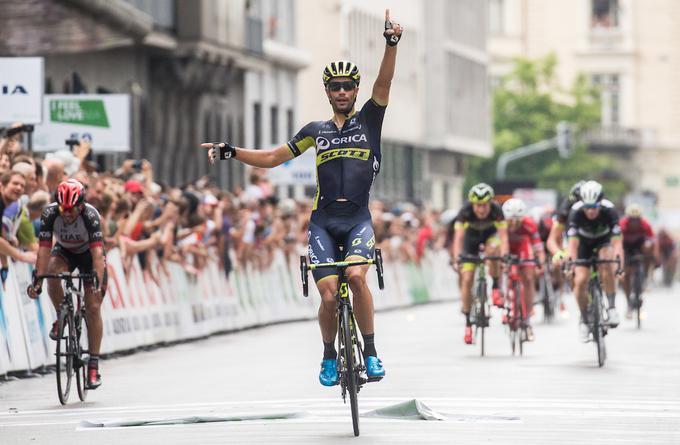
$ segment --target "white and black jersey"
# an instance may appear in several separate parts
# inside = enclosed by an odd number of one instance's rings
[[[47,206],[42,212],[39,236],[39,242],[41,247],[52,247],[54,237],[56,243],[71,253],[83,253],[94,247],[102,246],[103,238],[100,214],[92,205],[85,203],[80,213],[74,223],[70,224],[65,223],[59,211],[58,203],[55,202]]]

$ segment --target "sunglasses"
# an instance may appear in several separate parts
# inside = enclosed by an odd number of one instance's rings
[[[583,208],[584,207],[586,209],[596,209],[600,207],[600,203],[595,203],[597,204],[584,204]]]
[[[353,91],[356,87],[356,83],[353,81],[345,81],[343,82],[332,82],[328,84],[328,89],[333,92],[337,92],[343,89],[343,90],[348,92]]]

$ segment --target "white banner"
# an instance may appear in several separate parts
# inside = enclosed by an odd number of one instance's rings
[[[21,122],[25,124],[37,124],[43,122],[42,109],[44,86],[44,62],[42,57],[0,57],[0,123],[6,123]]]
[[[34,151],[52,151],[66,148],[65,140],[70,139],[76,139],[89,138],[94,152],[126,152],[130,150],[130,96],[123,94],[108,94],[104,95],[45,95],[43,106],[44,121],[42,125],[36,125],[34,136]]]
[[[307,151],[300,156],[292,160],[286,162],[274,169],[268,170],[267,177],[275,185],[305,185],[309,186],[316,185],[316,159],[315,155],[316,151],[314,147],[310,147]]]

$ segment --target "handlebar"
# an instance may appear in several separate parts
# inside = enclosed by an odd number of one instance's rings
[[[96,273],[86,273],[74,274],[65,272],[61,272],[56,274],[44,274],[38,275],[34,273],[34,280],[47,279],[55,279],[64,280],[71,284],[75,280],[90,280],[90,279],[94,281],[95,287],[99,287],[99,280]]]
[[[312,264],[308,264],[306,256],[300,256],[300,269],[303,288],[303,294],[306,298],[308,295],[308,271],[312,271],[318,269],[335,267],[344,269],[348,267],[362,265],[376,265],[376,270],[379,288],[384,290],[383,264],[382,260],[381,249],[375,249],[375,257],[372,259],[353,261],[344,261]]]
[[[624,272],[621,266],[621,258],[617,256],[616,259],[599,259],[599,258],[568,260],[564,263],[563,269],[566,271],[573,266],[580,266],[595,267],[601,264],[616,264],[617,266],[616,274],[619,275]]]
[[[489,256],[467,255],[463,254],[458,256],[457,263],[470,263],[479,264],[483,263],[488,260],[499,261],[507,262],[508,258],[507,256]]]

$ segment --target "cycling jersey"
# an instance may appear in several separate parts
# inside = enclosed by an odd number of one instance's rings
[[[39,242],[41,247],[52,247],[53,237],[56,239],[56,243],[71,253],[78,254],[83,253],[94,247],[102,246],[103,239],[100,216],[97,210],[91,205],[86,203],[83,209],[79,214],[74,223],[70,224],[65,223],[59,211],[59,207],[57,203],[53,203],[44,208],[41,218],[41,225],[39,235]]]
[[[338,129],[333,120],[311,122],[302,129],[286,144],[295,158],[311,147],[316,147],[317,183],[317,190],[312,209],[322,208],[339,199],[346,199],[361,207],[368,207],[370,188],[380,168],[381,157],[380,142],[382,124],[386,107],[378,105],[373,99],[369,99],[359,112],[355,112],[347,118],[342,128]]]
[[[504,218],[501,206],[494,201],[490,201],[491,207],[488,216],[483,219],[479,219],[474,212],[472,203],[467,203],[459,212],[454,221],[454,229],[465,229],[464,248],[465,253],[476,255],[479,251],[479,245],[484,244],[497,233],[498,228],[507,227],[507,223]]]
[[[641,247],[644,242],[648,240],[651,240],[655,237],[651,226],[645,218],[634,218],[624,217],[620,222],[620,226],[623,239],[624,248],[628,250]]]
[[[561,203],[556,213],[554,218],[557,223],[562,226],[566,226],[568,222],[569,215],[572,207],[575,203],[568,198],[565,198]]]
[[[597,217],[591,220],[586,217],[584,203],[580,201],[573,205],[568,220],[568,229],[567,234],[569,238],[578,237],[580,241],[578,252],[578,259],[588,259],[592,257],[597,250],[609,244],[612,237],[620,237],[621,233],[618,214],[613,204],[607,200],[602,200]]]
[[[509,225],[508,230],[508,237],[510,253],[517,256],[522,259],[526,259],[533,258],[532,249],[537,249],[541,247],[542,243],[541,239],[539,235],[537,226],[531,217],[526,216],[522,218],[521,225],[513,230]],[[526,265],[530,267],[534,265]]]

